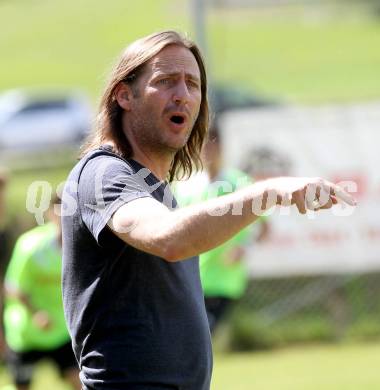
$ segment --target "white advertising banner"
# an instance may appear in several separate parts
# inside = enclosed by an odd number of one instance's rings
[[[380,269],[380,102],[366,104],[322,107],[280,107],[230,112],[219,118],[222,133],[225,164],[247,170],[257,179],[273,176],[319,176],[340,184],[354,194],[359,204],[355,208],[339,205],[330,210],[311,212],[304,216],[298,214],[296,209],[276,209],[267,219],[270,225],[270,233],[268,239],[261,243],[252,243],[248,249],[247,258],[251,274],[253,278],[328,273],[366,272]]]

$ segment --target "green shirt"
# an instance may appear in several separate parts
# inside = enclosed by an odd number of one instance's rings
[[[211,250],[200,255],[200,268],[202,287],[206,297],[218,296],[236,299],[243,295],[248,282],[248,273],[244,262],[231,260],[231,252],[238,247],[244,246],[250,236],[250,226],[240,232],[225,243]],[[179,185],[176,191],[176,196],[179,203],[182,206],[230,193],[252,182],[249,177],[242,172],[234,169],[230,169],[222,171],[213,183],[209,183],[203,177],[195,178],[192,184],[191,180],[182,187]]]
[[[23,352],[31,350],[48,350],[57,348],[69,341],[69,336],[64,319],[61,288],[61,249],[57,240],[57,231],[54,224],[48,224],[34,228],[23,235],[17,240],[5,277],[5,284],[8,289],[15,290],[28,296],[33,308],[47,312],[51,321],[49,329],[42,330],[33,323],[31,310],[17,298],[6,296],[4,307],[4,323],[6,340],[10,348],[18,352]]]

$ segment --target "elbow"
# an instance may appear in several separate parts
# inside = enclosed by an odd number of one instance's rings
[[[179,251],[175,250],[168,249],[168,250],[163,251],[163,253],[161,257],[167,262],[170,263],[174,263],[179,261],[183,259],[184,257],[180,255]]]
[[[162,247],[162,250],[161,257],[166,261],[170,263],[174,263],[182,260],[186,258],[187,257],[183,249],[178,243],[165,243],[167,244]]]

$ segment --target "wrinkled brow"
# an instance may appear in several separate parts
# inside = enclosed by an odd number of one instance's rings
[[[169,72],[171,71],[166,72],[161,70],[160,71],[154,72],[154,77],[156,78],[160,77],[165,76],[172,78],[174,78],[179,76],[183,73],[179,71]],[[188,72],[186,73],[185,74],[185,78],[190,79],[199,83],[201,82],[200,78],[196,75]]]

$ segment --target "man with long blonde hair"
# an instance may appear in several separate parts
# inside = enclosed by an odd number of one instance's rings
[[[204,63],[196,45],[176,32],[164,31],[144,37],[127,47],[116,66],[101,101],[96,130],[85,147],[80,161],[72,171],[66,184],[63,196],[63,291],[65,314],[79,366],[83,389],[148,390],[209,390],[212,362],[210,336],[199,275],[198,255],[220,244],[257,219],[260,213],[276,205],[290,206],[294,203],[303,215],[308,207],[316,210],[329,208],[340,199],[350,204],[355,204],[351,196],[333,184],[321,179],[299,178],[282,178],[254,184],[234,193],[196,205],[178,209],[167,182],[188,174],[200,163],[200,152],[208,127],[207,81]],[[313,198],[307,196],[311,187],[315,189]]]

